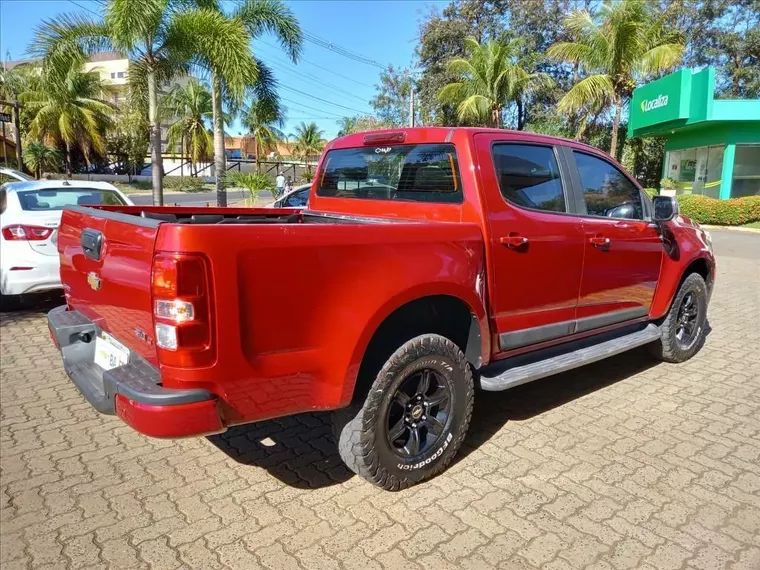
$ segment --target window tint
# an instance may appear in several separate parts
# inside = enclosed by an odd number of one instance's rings
[[[614,218],[643,219],[643,211],[641,194],[637,187],[618,169],[609,163],[594,156],[574,151],[576,162],[579,172],[588,214]]]
[[[26,211],[55,210],[62,210],[65,206],[76,205],[124,205],[125,203],[115,192],[108,190],[82,189],[49,188],[44,189],[16,192],[22,209]]]
[[[373,146],[329,151],[324,160],[324,164],[318,176],[317,195],[322,196],[379,200],[397,200],[435,202],[462,202],[463,196],[461,183],[458,172],[456,150],[452,144],[416,144],[418,145]]]
[[[494,144],[492,153],[501,192],[508,201],[520,206],[535,209],[558,212],[566,212],[566,205],[557,162],[552,147],[509,144]]]
[[[310,189],[306,189],[294,192],[287,197],[284,205],[290,207],[302,207],[307,205]]]

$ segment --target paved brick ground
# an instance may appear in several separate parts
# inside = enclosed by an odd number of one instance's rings
[[[117,419],[97,415],[66,380],[39,310],[4,314],[1,321],[0,442],[0,566],[5,570],[26,568],[285,569],[497,568],[708,569],[760,570],[760,236],[715,232],[721,272],[709,315],[713,329],[702,353],[684,366],[654,365],[640,351],[495,396],[477,404],[471,435],[456,464],[435,480],[398,494],[384,493],[348,473],[337,457],[325,415],[307,415],[235,429],[220,437],[174,441],[149,440],[129,430]]]

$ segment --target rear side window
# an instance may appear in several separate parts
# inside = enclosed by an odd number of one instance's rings
[[[28,211],[60,210],[67,206],[76,205],[124,205],[125,203],[117,193],[109,190],[75,188],[46,188],[36,190],[18,191],[17,195],[22,209]]]
[[[504,144],[493,144],[492,154],[500,189],[503,196],[507,201],[522,207],[553,212],[566,212],[566,204],[557,161],[553,149],[549,147],[532,145]]]
[[[463,195],[455,146],[450,144],[416,144],[418,145],[372,146],[359,148],[330,150],[324,158],[322,169],[318,175],[317,196],[352,198],[379,200],[398,200],[428,202],[462,202]]]
[[[627,219],[643,219],[643,210],[641,194],[638,189],[623,172],[611,164],[599,158],[584,153],[573,151],[579,173],[586,207],[589,215]]]

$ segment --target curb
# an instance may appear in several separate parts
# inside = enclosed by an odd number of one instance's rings
[[[753,233],[760,234],[760,229],[754,228],[749,228],[738,226],[725,226],[709,225],[699,224],[703,228],[712,231],[731,231],[738,232]]]

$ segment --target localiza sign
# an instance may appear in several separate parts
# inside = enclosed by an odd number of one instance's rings
[[[667,106],[668,102],[668,95],[664,95],[660,94],[656,98],[647,100],[648,99],[643,100],[640,105],[642,112],[646,113],[651,110]]]

